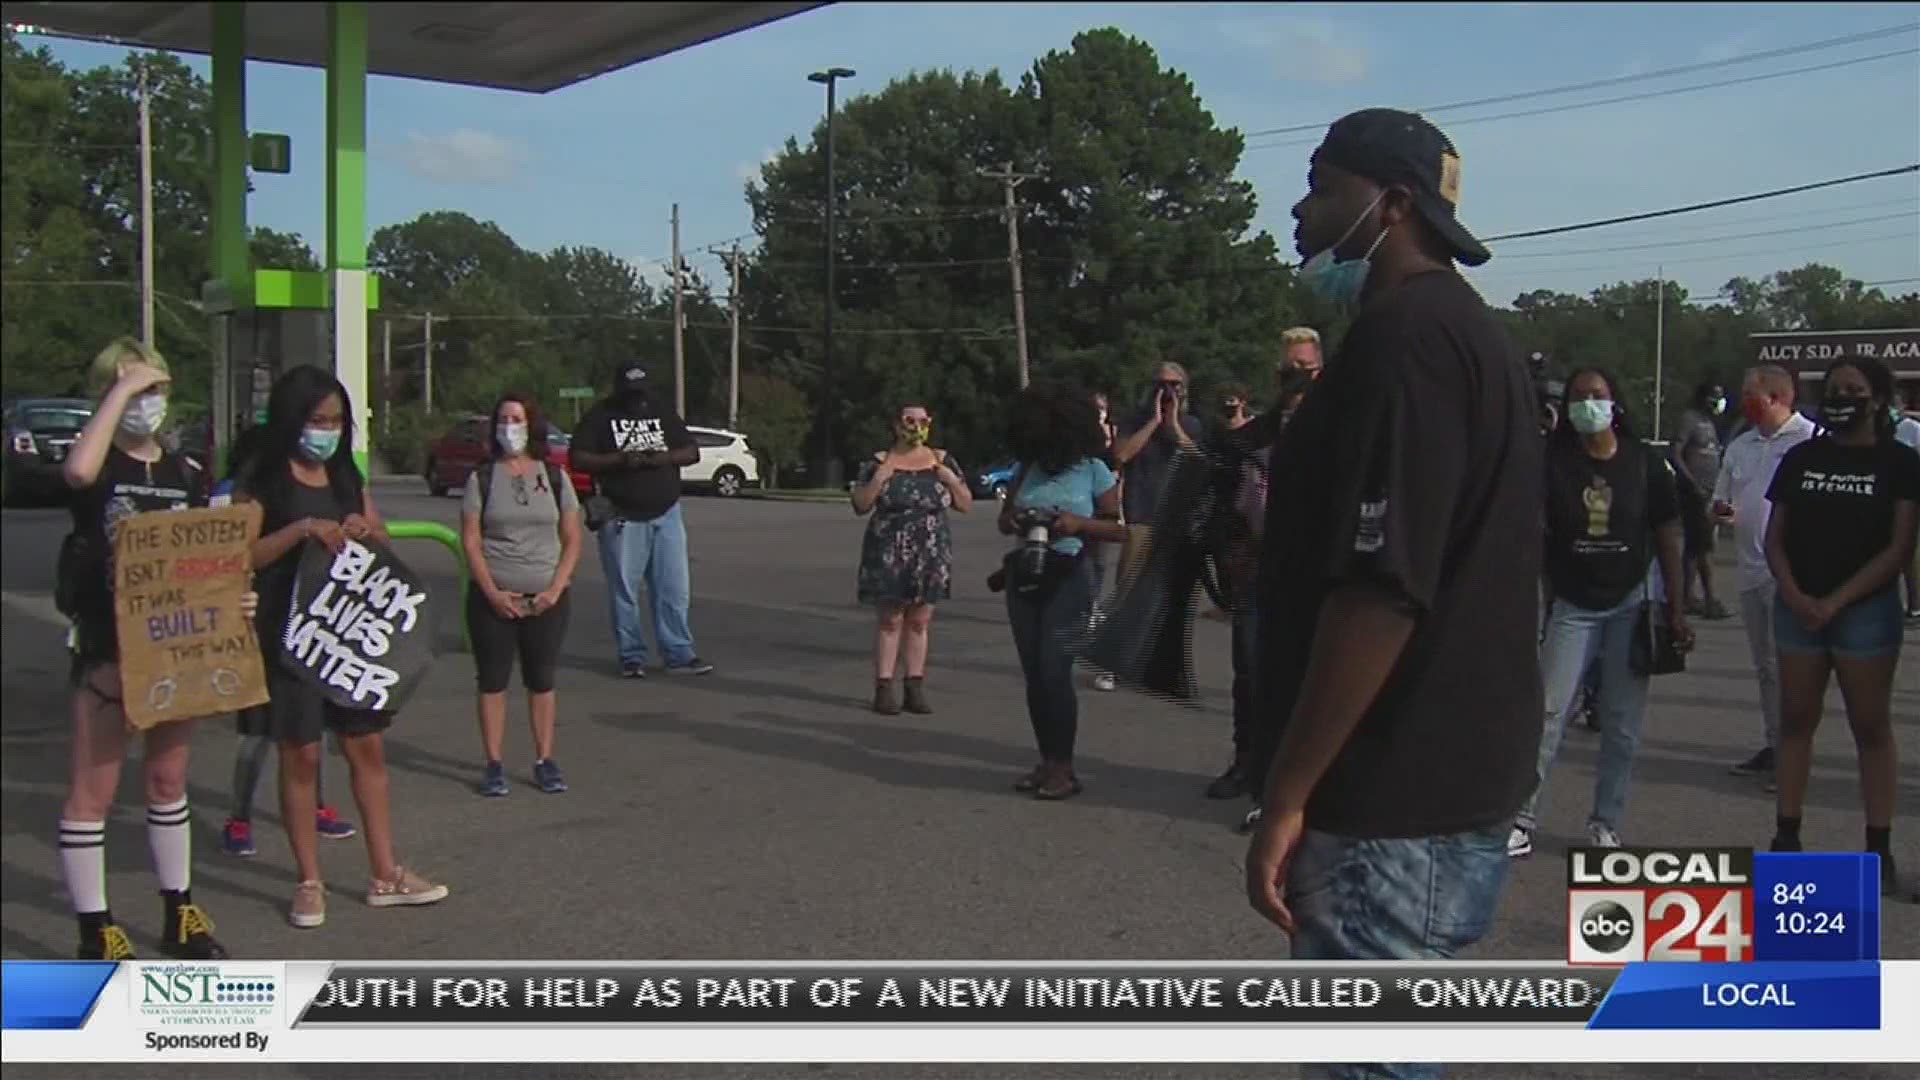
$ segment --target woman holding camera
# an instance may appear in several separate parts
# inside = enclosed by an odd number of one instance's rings
[[[1545,724],[1538,757],[1536,790],[1518,815],[1508,842],[1511,857],[1531,854],[1538,802],[1590,665],[1600,667],[1598,710],[1602,727],[1598,772],[1586,832],[1590,847],[1621,847],[1618,832],[1647,703],[1650,672],[1634,661],[1656,607],[1648,567],[1656,553],[1666,596],[1681,596],[1682,531],[1674,477],[1666,459],[1635,438],[1611,376],[1589,367],[1568,378],[1561,410],[1565,420],[1549,439],[1545,489],[1545,568],[1552,596],[1540,659],[1545,685]],[[1692,634],[1680,605],[1664,605],[1665,625],[1679,651],[1691,648]]]
[[[1035,384],[1019,394],[1009,412],[1008,441],[1020,466],[1015,487],[1003,504],[998,522],[1002,534],[1023,536],[1025,542],[1007,557],[1004,588],[1012,634],[1025,679],[1028,710],[1042,761],[1016,783],[1016,789],[1046,800],[1068,799],[1083,790],[1072,765],[1077,725],[1077,701],[1067,635],[1084,625],[1096,588],[1086,549],[1090,543],[1122,541],[1126,538],[1115,475],[1104,459],[1106,444],[1096,406],[1088,395],[1069,387]]]
[[[933,606],[951,596],[952,540],[946,510],[964,513],[972,507],[972,496],[955,463],[942,451],[928,446],[932,416],[922,404],[904,405],[894,423],[895,444],[866,463],[850,496],[855,514],[871,515],[865,532],[857,578],[858,601],[876,607],[874,712],[897,716],[902,706],[895,692],[895,668],[903,643],[906,656],[905,709],[914,714],[932,713],[923,690]]]

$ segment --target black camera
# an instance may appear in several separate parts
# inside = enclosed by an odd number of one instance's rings
[[[1053,527],[1058,514],[1052,509],[1024,508],[1014,512],[1013,521],[1021,541],[1020,546],[1008,554],[1001,569],[990,575],[987,583],[990,591],[1001,592],[1010,582],[1017,592],[1028,592],[1044,582],[1048,567],[1048,557],[1053,539]]]
[[[1548,357],[1542,352],[1533,352],[1528,359],[1529,372],[1535,388],[1541,435],[1551,434],[1557,427],[1561,419],[1559,414],[1560,402],[1564,392],[1564,382],[1548,378]]]

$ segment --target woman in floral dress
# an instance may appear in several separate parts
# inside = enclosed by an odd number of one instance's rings
[[[906,673],[904,709],[920,715],[932,712],[923,691],[933,606],[951,596],[952,544],[947,511],[969,511],[973,499],[959,468],[944,452],[928,446],[931,418],[924,405],[903,406],[895,423],[895,444],[865,464],[850,496],[855,514],[869,516],[858,573],[858,601],[876,607],[874,712],[897,716],[902,706],[894,688],[897,659],[904,643]]]

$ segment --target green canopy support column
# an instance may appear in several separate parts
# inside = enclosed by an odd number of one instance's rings
[[[251,282],[247,216],[247,166],[245,6],[235,0],[223,0],[212,5],[213,35],[212,58],[213,187],[210,286],[203,298],[212,317],[212,418],[216,460],[221,459],[235,436],[234,417],[244,404],[234,400],[235,374],[231,312],[251,307]]]
[[[335,373],[351,397],[354,438],[350,449],[363,475],[368,475],[371,418],[368,371],[368,306],[366,177],[367,3],[363,2],[333,2],[327,6],[328,61],[327,76],[327,270],[331,288],[334,333]]]

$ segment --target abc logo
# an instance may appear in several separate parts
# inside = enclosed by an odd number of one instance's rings
[[[1578,929],[1584,943],[1596,953],[1607,954],[1616,953],[1628,946],[1634,935],[1634,916],[1627,908],[1611,900],[1602,900],[1589,906],[1580,917]]]

